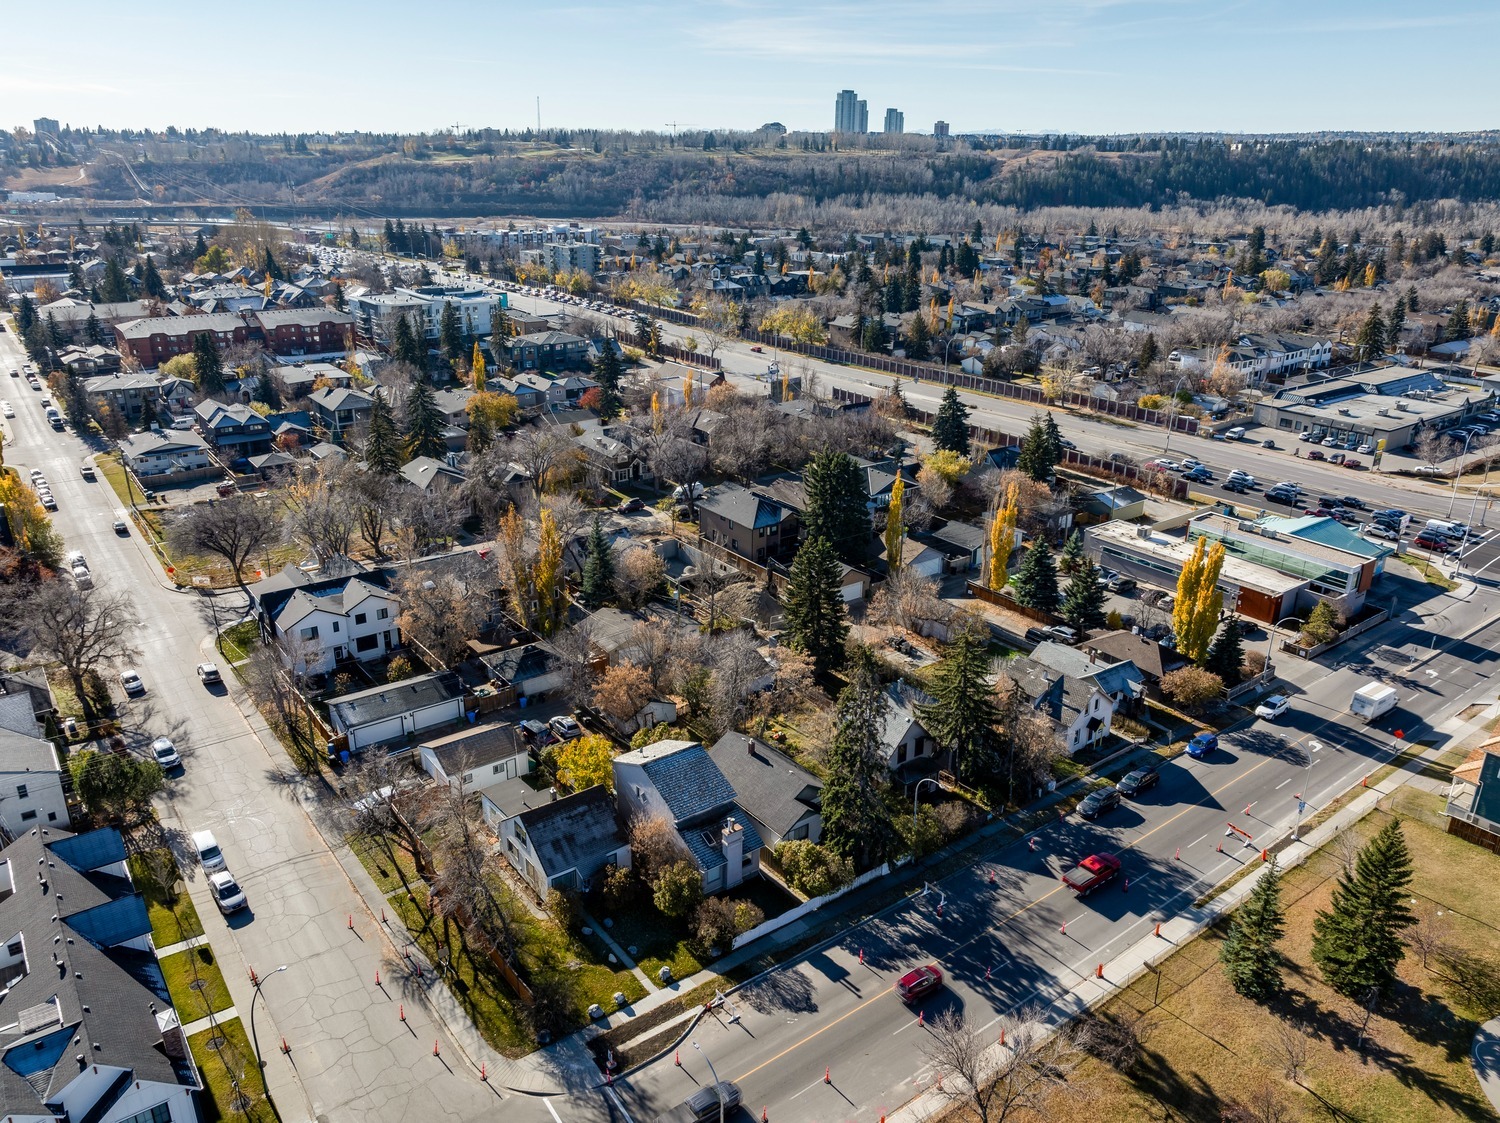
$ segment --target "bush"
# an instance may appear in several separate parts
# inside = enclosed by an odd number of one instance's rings
[[[598,887],[599,899],[608,912],[617,912],[625,910],[638,899],[641,885],[633,869],[627,867],[611,866],[604,871]]]
[[[387,664],[386,673],[386,682],[393,683],[412,677],[416,669],[411,659],[404,655],[399,654],[392,657]]]
[[[547,892],[545,906],[548,912],[562,929],[574,934],[581,925],[581,916],[576,895],[553,888]]]
[[[835,854],[824,847],[806,840],[784,841],[774,849],[775,857],[789,885],[798,892],[809,898],[822,896],[853,881],[854,873],[852,862]]]
[[[1185,712],[1192,714],[1206,709],[1222,695],[1224,685],[1219,676],[1200,668],[1189,666],[1170,673],[1161,679],[1162,693]]]
[[[1166,407],[1166,399],[1163,395],[1157,394],[1147,394],[1138,399],[1137,404],[1141,409],[1156,410],[1160,410]]]
[[[1313,646],[1331,641],[1339,634],[1341,623],[1338,615],[1331,604],[1326,601],[1319,601],[1312,611],[1300,634],[1301,643],[1305,646]]]
[[[653,894],[653,903],[659,912],[670,919],[679,920],[687,918],[702,899],[702,876],[694,863],[688,860],[680,860],[665,868],[655,880]]]
[[[1241,664],[1241,673],[1244,679],[1254,678],[1264,672],[1267,661],[1266,654],[1262,651],[1246,651]]]
[[[764,912],[749,901],[736,902],[720,897],[710,897],[703,900],[695,912],[693,925],[695,938],[703,950],[718,949],[721,953],[731,950],[736,936],[757,926],[764,921]]]

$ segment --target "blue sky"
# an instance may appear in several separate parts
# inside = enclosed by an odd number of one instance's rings
[[[1141,131],[1467,130],[1500,126],[1485,50],[1500,29],[1498,0],[916,0],[904,3],[765,0],[639,0],[635,2],[432,0],[417,4],[377,0],[267,0],[251,5],[74,0],[62,6],[18,2],[8,14],[0,86],[0,124],[11,126],[45,115],[74,125],[220,127],[270,132],[363,129],[406,132],[454,125],[522,128],[534,121],[539,94],[543,126],[661,129],[674,120],[692,127],[751,128],[775,119],[794,129],[831,129],[835,93],[846,86],[868,101],[871,127],[879,128],[886,106],[901,108],[909,131],[929,131],[942,118],[954,129],[1111,133]]]

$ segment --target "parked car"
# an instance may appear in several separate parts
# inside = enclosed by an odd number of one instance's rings
[[[1261,442],[1261,447],[1265,449],[1277,449],[1278,447],[1275,441],[1271,439],[1266,439]]]
[[[572,716],[558,715],[549,719],[548,726],[559,740],[569,740],[582,736],[581,726]]]
[[[1129,798],[1135,798],[1141,793],[1157,785],[1160,780],[1159,768],[1154,765],[1137,768],[1121,779],[1116,789],[1121,796]]]
[[[1371,522],[1364,527],[1363,533],[1370,537],[1388,541],[1400,541],[1400,531],[1394,527],[1377,522]]]
[[[129,536],[129,527],[127,522],[123,519],[116,518],[112,523],[112,529],[118,536]]]
[[[199,663],[196,668],[197,676],[205,686],[220,684],[222,680],[220,672],[215,663]]]
[[[1071,646],[1078,644],[1080,636],[1075,629],[1065,625],[1051,625],[1043,628],[1042,630],[1050,640]]]
[[[631,497],[621,502],[616,509],[618,513],[625,514],[636,512],[645,509],[646,505],[645,501],[639,497]]]
[[[127,695],[142,694],[145,690],[144,685],[138,673],[131,669],[127,669],[120,674],[120,682]]]
[[[1325,456],[1319,449],[1310,449],[1306,455],[1307,460],[1322,461],[1326,460]]]
[[[1375,445],[1366,442],[1361,444],[1354,450],[1360,454],[1365,455],[1372,455],[1376,450]]]
[[[896,983],[896,990],[902,1001],[910,1004],[941,988],[943,984],[943,973],[935,963],[913,969],[902,976]]]
[[[203,869],[208,872],[227,869],[227,864],[223,853],[211,831],[199,831],[190,835],[194,850]]]
[[[1361,470],[1364,466],[1361,461],[1352,457],[1343,459],[1342,466],[1347,469],[1356,470]]]
[[[1201,732],[1193,737],[1189,742],[1187,748],[1187,754],[1194,759],[1202,759],[1218,748],[1218,738],[1216,734],[1211,732]]]
[[[212,874],[208,879],[211,892],[220,911],[226,915],[246,907],[248,901],[243,891],[237,884],[232,874],[226,869],[220,872]]]
[[[1424,533],[1417,536],[1413,541],[1414,545],[1436,553],[1449,553],[1452,548],[1449,542],[1440,536]]]
[[[1290,706],[1291,699],[1283,695],[1274,695],[1265,699],[1255,708],[1254,713],[1256,717],[1268,720],[1273,720],[1285,713]]]
[[[689,488],[687,485],[679,485],[672,491],[672,498],[675,500],[684,500],[688,498]],[[691,494],[693,499],[701,498],[705,492],[704,485],[700,482],[695,482],[691,484]]]
[[[152,743],[151,747],[153,758],[164,769],[182,766],[182,760],[173,743],[168,737],[158,737]]]
[[[1112,592],[1119,594],[1129,593],[1137,588],[1137,581],[1131,577],[1115,574],[1106,581],[1106,587]]]
[[[1078,804],[1077,810],[1084,818],[1092,819],[1106,811],[1112,810],[1118,807],[1120,802],[1120,793],[1117,788],[1111,786],[1094,790]]]

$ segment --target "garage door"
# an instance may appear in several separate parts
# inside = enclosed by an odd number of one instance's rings
[[[400,714],[392,717],[358,727],[350,731],[350,749],[359,749],[387,741],[399,739],[403,734],[403,719]]]

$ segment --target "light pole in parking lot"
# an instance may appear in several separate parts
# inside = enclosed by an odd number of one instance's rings
[[[714,1090],[719,1103],[719,1115],[720,1123],[724,1123],[725,1115],[725,1106],[723,1090],[717,1078],[716,1072],[710,1058],[702,1049],[698,1041],[694,1040],[692,1044],[693,1049],[700,1053],[710,1069],[711,1076],[714,1082]]]
[[[1458,454],[1458,460],[1455,468],[1453,485],[1450,500],[1450,504],[1446,517],[1451,518],[1455,506],[1459,481],[1464,467],[1464,459],[1467,455],[1474,433],[1471,431],[1466,434],[1462,451]]]

